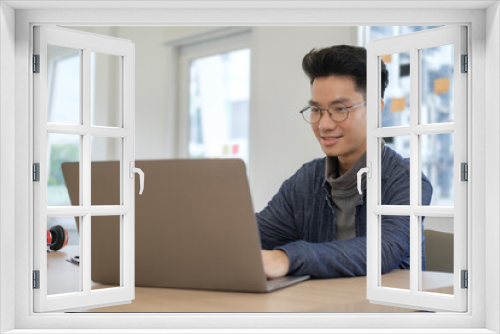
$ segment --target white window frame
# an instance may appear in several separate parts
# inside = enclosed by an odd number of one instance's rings
[[[142,11],[119,9],[104,12],[96,6],[118,6],[111,3],[80,2],[73,5],[83,9],[71,9],[72,4],[46,1],[28,2],[6,1],[1,4],[0,23],[4,29],[0,29],[2,83],[0,87],[2,127],[0,180],[2,184],[0,205],[2,209],[0,263],[2,271],[0,288],[2,295],[0,310],[2,331],[17,329],[16,333],[29,332],[22,329],[53,328],[92,328],[89,332],[103,332],[98,329],[122,328],[208,328],[231,329],[244,327],[280,329],[290,327],[339,330],[355,327],[360,332],[388,332],[389,327],[396,333],[415,332],[408,327],[419,328],[421,332],[456,332],[461,327],[465,333],[490,333],[500,331],[499,312],[499,259],[492,256],[486,268],[484,259],[486,254],[499,254],[500,178],[498,167],[500,162],[499,110],[500,69],[498,58],[500,47],[500,12],[497,1],[452,3],[440,1],[405,4],[380,1],[367,7],[365,2],[335,2],[318,4],[304,1],[292,3],[252,2],[239,6],[228,3],[209,10],[212,15],[207,16],[206,7],[215,4],[211,2],[181,5],[175,2],[163,4],[163,9],[156,8]],[[168,25],[179,22],[184,25],[229,25],[233,24],[258,25],[398,25],[465,24],[469,27],[470,54],[469,99],[469,150],[471,154],[469,170],[475,183],[471,185],[469,219],[475,230],[469,228],[471,257],[468,264],[471,271],[468,294],[471,310],[465,314],[389,314],[385,315],[355,314],[254,314],[248,315],[128,314],[64,314],[36,315],[32,313],[30,278],[32,263],[28,260],[33,239],[29,237],[32,222],[30,168],[32,121],[30,62],[31,29],[33,24],[102,25],[104,19],[108,25]],[[13,204],[7,197],[15,192],[15,212],[8,207]],[[15,226],[5,219],[13,218],[15,213]],[[15,182],[8,181],[15,169]],[[148,3],[134,5],[147,9]],[[7,126],[15,127],[15,132],[6,130]],[[459,4],[462,9],[449,9]],[[62,10],[57,6],[71,6]],[[15,81],[17,90],[10,84]],[[40,10],[52,6],[52,10]],[[16,71],[8,70],[15,65]],[[10,291],[15,282],[15,291]],[[10,307],[15,304],[15,311]]]
[[[115,304],[129,303],[134,297],[135,288],[134,271],[135,261],[134,257],[135,181],[131,178],[129,168],[133,168],[135,143],[134,90],[134,70],[135,62],[134,45],[130,41],[57,27],[42,26],[34,27],[34,53],[39,55],[40,71],[33,76],[35,88],[34,101],[34,162],[40,163],[40,181],[33,184],[34,206],[34,270],[38,270],[40,274],[39,289],[34,289],[34,308],[36,312],[42,312],[78,309],[85,309]],[[59,124],[47,122],[47,70],[47,45],[54,45],[79,50],[80,68],[81,97],[79,115],[81,119],[81,124]],[[48,279],[46,241],[47,218],[56,216],[80,217],[79,241],[81,256],[79,282],[80,291],[71,293],[48,295]],[[46,141],[47,133],[80,135],[80,205],[59,207],[55,206],[47,206],[47,190],[46,169],[47,164]],[[120,92],[121,108],[123,123],[118,127],[91,126],[91,52],[117,56],[121,58]],[[107,216],[120,216],[120,286],[107,289],[91,290],[91,216]],[[96,206],[91,204],[91,140],[93,136],[108,138],[118,138],[123,141],[120,159],[120,205]]]
[[[394,305],[410,305],[426,310],[443,310],[464,312],[467,308],[467,290],[461,288],[461,270],[467,270],[466,224],[468,182],[461,181],[460,172],[461,163],[467,163],[467,133],[466,128],[467,102],[467,74],[461,72],[461,55],[466,54],[466,28],[462,26],[448,26],[370,41],[367,47],[367,81],[376,83],[368,89],[367,100],[368,111],[367,122],[367,162],[371,176],[367,180],[368,187],[367,224],[367,296],[370,301]],[[454,121],[446,123],[422,124],[420,107],[422,99],[421,76],[421,50],[450,44],[454,46],[453,66],[454,70]],[[421,290],[422,284],[422,225],[421,216],[428,217],[453,217],[454,251],[454,272],[453,283],[454,291],[453,295],[426,292]],[[422,206],[421,187],[422,164],[420,135],[450,133],[454,135],[454,164],[453,168],[454,196],[454,206]],[[411,83],[410,102],[410,126],[381,127],[380,67],[381,57],[388,54],[394,54],[410,51],[410,79]],[[402,215],[410,217],[410,252],[409,289],[395,289],[381,285],[381,237],[381,215]],[[381,191],[381,157],[380,140],[385,137],[393,137],[402,135],[410,137],[410,205],[393,206],[382,204]]]

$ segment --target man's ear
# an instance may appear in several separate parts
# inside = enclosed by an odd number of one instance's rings
[[[382,113],[383,113],[385,102],[382,98],[380,101],[381,105],[381,110],[380,108],[381,112]]]

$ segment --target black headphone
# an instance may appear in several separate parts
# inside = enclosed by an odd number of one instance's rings
[[[52,227],[47,231],[47,246],[50,246],[50,250],[52,250],[56,251],[61,249],[67,245],[68,244],[69,236],[68,231],[60,225],[56,225]]]

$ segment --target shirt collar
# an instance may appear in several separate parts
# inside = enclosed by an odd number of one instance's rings
[[[357,173],[361,168],[366,167],[366,151],[344,175],[340,176],[339,169],[339,164],[338,157],[334,156],[326,156],[325,168],[324,183],[330,185],[330,186],[334,185],[337,187],[348,188],[357,183]],[[381,149],[384,150],[385,142],[382,138],[381,143]],[[363,174],[363,179],[365,176]]]

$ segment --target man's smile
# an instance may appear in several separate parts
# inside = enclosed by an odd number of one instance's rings
[[[330,146],[335,144],[343,138],[343,134],[337,133],[326,133],[324,134],[320,134],[321,142],[321,143],[326,146]]]

